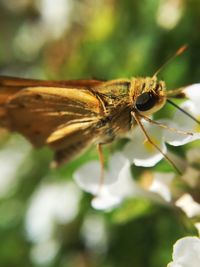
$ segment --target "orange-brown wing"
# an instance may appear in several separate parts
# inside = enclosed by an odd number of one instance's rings
[[[22,134],[31,141],[34,146],[39,147],[46,144],[53,148],[56,152],[56,159],[57,163],[63,161],[64,153],[66,158],[70,158],[77,152],[85,147],[96,138],[98,126],[97,125],[101,118],[100,114],[102,109],[100,101],[89,90],[82,88],[73,88],[53,87],[48,87],[39,86],[35,87],[30,87],[20,90],[9,96],[9,98],[1,104],[1,108],[3,116],[0,125],[12,131],[16,131]]]
[[[27,87],[35,87],[40,86],[51,87],[76,88],[86,88],[91,87],[102,84],[104,81],[92,79],[84,80],[74,80],[54,81],[42,80],[30,79],[20,78],[5,76],[0,76],[0,86],[1,90],[4,88],[9,89],[7,88],[11,88],[17,90]]]
[[[50,147],[54,149],[55,150],[54,161],[52,166],[56,167],[62,164],[67,162],[73,158],[86,148],[91,144],[98,140],[100,138],[101,132],[100,128],[98,127],[99,121],[94,119],[93,120],[82,122],[77,122],[68,126],[61,128],[54,132],[49,137],[47,141]]]
[[[43,80],[27,79],[13,77],[5,76],[0,76],[0,123],[1,127],[2,125],[6,126],[6,116],[4,107],[5,103],[9,102],[10,99],[16,94],[28,87],[51,87],[68,88],[72,89],[73,88],[88,89],[98,85],[102,84],[102,81],[98,80],[77,80],[55,81],[47,81]]]

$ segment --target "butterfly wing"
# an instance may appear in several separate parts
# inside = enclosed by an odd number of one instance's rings
[[[46,144],[55,150],[55,159],[57,165],[72,158],[77,153],[96,140],[99,134],[99,129],[98,124],[101,120],[102,106],[99,100],[90,90],[86,88],[86,80],[77,81],[77,86],[75,81],[65,86],[57,86],[46,81],[45,86],[34,80],[14,79],[1,79],[0,84],[0,94],[1,118],[0,125],[12,131],[16,131],[24,135],[35,147],[40,147]],[[100,83],[100,81],[91,80],[91,87],[95,84]]]
[[[35,87],[39,86],[50,87],[54,87],[73,88],[71,87],[78,88],[76,87],[85,88],[96,86],[101,84],[104,82],[101,80],[90,79],[88,80],[72,80],[56,81],[42,80],[30,79],[20,78],[5,76],[0,76],[0,87],[2,92],[3,87],[7,92],[9,88],[13,90],[14,91],[18,91],[21,89],[28,87]]]

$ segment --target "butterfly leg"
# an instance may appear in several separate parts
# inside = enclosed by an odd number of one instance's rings
[[[98,155],[100,163],[100,167],[101,167],[100,173],[99,186],[97,192],[97,196],[99,195],[102,187],[104,183],[105,178],[104,167],[104,159],[102,147],[103,144],[99,143],[98,142],[97,147]]]
[[[144,135],[149,143],[153,145],[151,146],[155,146],[153,147],[158,150],[163,156],[174,168],[177,172],[177,173],[181,175],[182,173],[177,167],[171,159],[169,158],[167,154],[163,152],[160,148],[151,138],[148,134],[145,128],[140,119],[139,115],[138,115],[134,112],[131,113],[132,115],[135,119],[138,125],[141,129],[144,134]]]

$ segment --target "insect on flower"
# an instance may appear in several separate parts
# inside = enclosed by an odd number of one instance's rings
[[[166,126],[150,119],[149,116],[160,110],[167,102],[178,107],[169,99],[173,97],[178,98],[184,98],[185,96],[182,89],[167,91],[165,82],[156,77],[161,68],[152,77],[124,79],[118,79],[109,81],[93,80],[46,81],[7,77],[0,77],[0,126],[12,131],[18,132],[25,136],[35,147],[40,147],[46,145],[55,150],[53,165],[58,166],[69,161],[91,144],[97,144],[100,159],[102,167],[102,172],[101,177],[103,177],[103,162],[102,145],[109,143],[118,137],[122,137],[131,129],[138,125],[141,129],[149,142],[164,155],[167,160],[173,165],[173,163],[154,142],[148,134],[142,122],[142,118],[161,127],[168,128]],[[174,56],[180,55],[187,47],[183,46],[178,50]],[[176,130],[168,127],[169,130],[173,130],[185,134],[192,135],[192,133],[188,133]],[[182,110],[186,114],[199,123],[193,116]]]

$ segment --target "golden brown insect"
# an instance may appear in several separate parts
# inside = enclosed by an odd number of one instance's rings
[[[0,126],[12,131],[18,132],[25,136],[35,147],[39,147],[47,145],[55,151],[54,164],[56,166],[68,161],[91,144],[98,144],[101,163],[103,160],[100,145],[111,142],[116,138],[124,135],[133,127],[137,124],[141,127],[148,140],[153,143],[144,128],[141,122],[141,118],[151,121],[148,117],[163,107],[167,100],[168,96],[173,95],[181,96],[180,91],[169,91],[167,94],[165,82],[158,80],[156,74],[152,77],[124,79],[120,79],[108,81],[92,80],[56,81],[45,81],[5,77],[0,77]],[[158,150],[160,148],[153,144]]]

